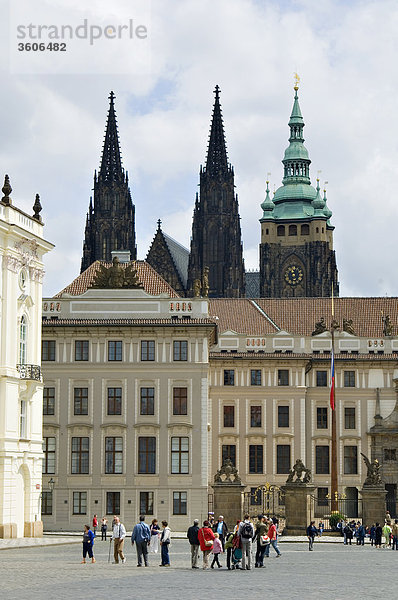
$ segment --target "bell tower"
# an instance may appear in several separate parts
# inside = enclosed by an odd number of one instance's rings
[[[318,178],[316,189],[311,184],[309,170],[311,161],[307,150],[304,145],[303,129],[304,123],[298,99],[298,76],[296,76],[295,93],[293,107],[289,122],[290,133],[289,144],[283,159],[284,170],[283,185],[277,189],[271,200],[268,180],[266,183],[266,197],[262,204],[260,256],[260,297],[327,297],[331,295],[333,283],[333,294],[338,297],[338,275],[335,254],[333,247],[333,229],[330,220],[332,213],[327,205],[326,189],[322,196]]]

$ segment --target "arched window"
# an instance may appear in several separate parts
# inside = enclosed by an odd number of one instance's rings
[[[267,227],[266,229],[266,235],[270,234],[269,233],[269,229]]]
[[[26,364],[26,355],[27,333],[27,325],[25,316],[22,316],[20,324],[19,350],[19,364],[23,364],[22,365]]]
[[[316,233],[319,233],[319,227],[316,227]]]
[[[309,235],[309,225],[307,224],[305,224],[301,226],[301,235]]]
[[[277,228],[277,236],[285,236],[285,226],[281,225],[280,224]]]
[[[289,236],[296,236],[297,234],[297,226],[295,225],[290,225],[289,228]]]

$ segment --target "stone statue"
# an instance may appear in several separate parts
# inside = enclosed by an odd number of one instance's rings
[[[293,467],[289,472],[288,479],[287,477],[286,483],[309,483],[311,480],[311,470],[306,468],[304,464],[301,459],[297,459]],[[296,477],[295,481],[294,479],[295,475]]]
[[[371,462],[366,455],[361,452],[361,454],[367,467],[367,476],[364,482],[364,486],[381,486],[382,482],[380,471],[380,465],[377,459]]]
[[[352,319],[347,319],[343,318],[343,331],[348,333],[352,335],[356,335],[356,333],[353,326],[353,322]]]
[[[202,279],[202,291],[203,297],[208,297],[209,289],[209,281],[208,277],[209,271],[209,267],[205,266],[203,270]]]
[[[238,474],[237,470],[230,459],[225,459],[221,468],[217,472],[214,477],[214,483],[219,483],[229,484],[233,483],[237,484],[241,484],[241,479]],[[225,477],[223,480],[223,476]]]
[[[339,323],[338,322],[334,317],[331,322],[330,329],[332,331],[334,331],[340,327]]]
[[[392,326],[391,321],[389,315],[385,315],[387,316],[383,317],[383,332],[384,336],[392,336]]]
[[[320,321],[315,323],[315,328],[313,332],[312,331],[312,336],[314,336],[322,333],[326,331],[327,329],[324,317],[321,317]]]
[[[121,265],[118,258],[114,256],[111,267],[107,267],[101,264],[97,272],[91,285],[91,288],[100,289],[120,289],[125,288],[129,289],[138,288],[144,288],[138,278],[136,269],[134,269],[132,264],[128,264],[124,269]]]
[[[201,284],[200,279],[195,279],[193,285],[194,298],[195,297],[200,297],[201,288]]]

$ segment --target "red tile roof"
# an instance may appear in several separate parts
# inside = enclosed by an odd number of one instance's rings
[[[179,297],[173,288],[146,262],[138,261],[132,261],[137,273],[139,280],[143,285],[143,289],[149,294],[154,295],[158,295],[162,293],[166,293],[173,298]],[[75,296],[83,294],[90,287],[99,268],[100,264],[110,267],[113,264],[102,261],[96,261],[91,265],[71,283],[53,297],[58,298],[64,294],[68,294]],[[123,269],[132,263],[120,263]]]
[[[258,336],[275,333],[282,329],[291,334],[310,336],[315,329],[315,325],[323,316],[327,325],[331,323],[332,315],[331,298],[296,298],[282,299],[272,298],[265,299],[210,299],[209,316],[218,315],[219,334],[231,330],[242,334]],[[382,316],[389,316],[393,329],[393,335],[398,335],[398,298],[379,297],[378,298],[334,298],[334,314],[342,330],[344,318],[352,319],[354,331],[358,336],[378,339],[383,337],[383,323]]]
[[[209,305],[209,317],[218,316],[219,334],[229,330],[250,335],[256,335],[260,336],[275,333],[279,330],[270,323],[253,304],[250,299],[245,299],[211,299]]]

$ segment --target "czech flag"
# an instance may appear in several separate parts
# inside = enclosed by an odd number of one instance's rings
[[[330,401],[330,406],[333,411],[335,408],[335,381],[334,360],[334,354],[333,349],[332,347],[331,366],[331,380]]]

